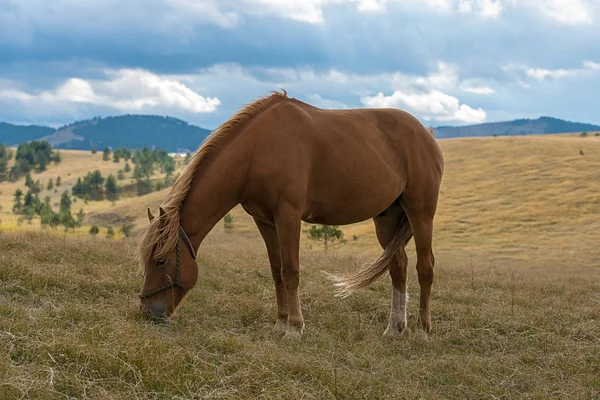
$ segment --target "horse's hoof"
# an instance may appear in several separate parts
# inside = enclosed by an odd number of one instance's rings
[[[406,329],[406,322],[400,322],[393,324],[389,324],[383,334],[383,337],[390,338],[396,338],[402,336]]]
[[[279,319],[278,318],[275,324],[272,329],[275,332],[279,333],[283,333],[287,332],[287,325],[286,321]]]
[[[289,339],[300,340],[304,330],[304,323],[303,321],[301,326],[296,326],[288,323],[286,331],[284,337],[285,339]]]

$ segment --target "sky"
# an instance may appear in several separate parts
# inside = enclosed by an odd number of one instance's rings
[[[170,115],[211,130],[231,117],[240,107],[275,90],[287,89],[288,95],[322,108],[394,107],[410,112],[427,125],[461,125],[547,116],[600,125],[600,0],[121,0],[0,0],[0,121],[22,124],[43,124],[57,127],[71,122],[101,116],[128,114]]]

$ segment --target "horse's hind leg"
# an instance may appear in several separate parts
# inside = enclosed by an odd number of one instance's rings
[[[422,192],[424,193],[408,193],[407,191],[403,197],[403,205],[409,220],[415,243],[417,258],[417,263],[416,268],[421,289],[420,294],[420,320],[421,328],[428,334],[431,328],[430,311],[430,297],[434,274],[434,268],[435,260],[432,247],[433,225],[434,216],[436,211],[438,194],[437,190],[432,190],[433,186]]]
[[[393,337],[402,333],[406,327],[407,323],[406,307],[408,298],[406,286],[407,272],[407,264],[408,262],[405,250],[406,241],[410,240],[410,227],[405,213],[401,206],[398,204],[391,207],[380,215],[374,218],[377,237],[382,248],[385,249],[392,240],[398,229],[404,229],[404,243],[398,250],[388,267],[392,282],[392,295],[391,308],[388,325],[383,336]]]
[[[270,263],[272,275],[275,285],[277,304],[277,318],[274,330],[285,333],[289,314],[289,311],[287,295],[281,274],[282,267],[279,244],[277,234],[275,227],[259,220],[255,218],[254,220],[265,243]]]

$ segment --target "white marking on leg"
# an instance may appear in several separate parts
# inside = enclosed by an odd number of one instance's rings
[[[407,308],[408,297],[407,293],[403,293],[394,287],[392,289],[392,301],[388,327],[387,328],[384,333],[385,336],[396,336],[402,333],[406,327],[407,323],[406,306]]]

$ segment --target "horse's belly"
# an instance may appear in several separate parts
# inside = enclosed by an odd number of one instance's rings
[[[390,173],[381,173],[375,177],[370,176],[357,172],[354,176],[342,175],[328,179],[323,176],[319,177],[310,187],[302,219],[307,222],[330,225],[345,225],[360,222],[372,218],[387,209],[398,197],[401,193],[403,186],[402,180],[398,175]]]

